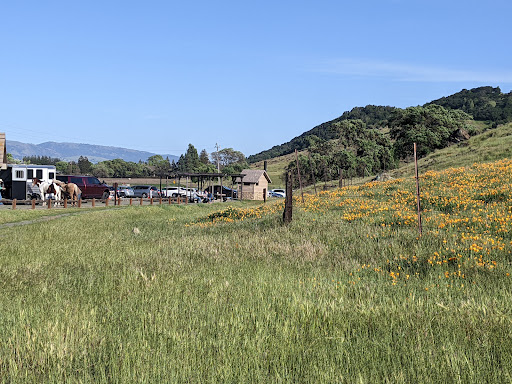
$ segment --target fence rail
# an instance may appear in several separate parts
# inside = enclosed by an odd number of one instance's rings
[[[186,197],[176,197],[138,198],[133,197],[127,198],[105,199],[85,199],[73,200],[65,199],[58,201],[51,199],[42,200],[40,199],[25,200],[11,199],[1,199],[0,203],[11,206],[14,211],[18,205],[30,206],[30,209],[36,209],[37,206],[48,209],[57,208],[61,209],[64,208],[98,207],[119,206],[146,205],[180,204],[192,204]]]

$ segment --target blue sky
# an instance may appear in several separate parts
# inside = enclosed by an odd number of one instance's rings
[[[485,85],[499,86],[503,92],[510,92],[512,85],[510,16],[512,12],[512,1],[435,0],[309,1],[203,1],[187,2],[165,1],[49,1],[2,1],[0,7],[0,131],[6,131],[8,139],[37,144],[45,141],[72,142],[117,146],[165,154],[182,154],[190,142],[199,150],[214,151],[216,142],[222,148],[230,147],[250,155],[283,143],[323,122],[331,120],[354,107],[371,104],[404,107],[419,105],[459,91]]]

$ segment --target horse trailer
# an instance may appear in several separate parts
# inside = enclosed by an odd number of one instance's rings
[[[32,186],[33,179],[36,178],[45,181],[53,181],[56,176],[56,167],[52,165],[12,164],[7,164],[7,169],[3,170],[0,170],[0,179],[3,183],[3,189],[1,192],[2,197],[5,199],[29,200],[34,198],[41,199],[40,189],[36,186]]]

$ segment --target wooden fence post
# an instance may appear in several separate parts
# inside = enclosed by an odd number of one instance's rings
[[[35,199],[33,199],[31,200],[32,208],[33,209],[35,209],[36,202]]]
[[[286,175],[286,183],[285,206],[283,214],[283,221],[286,225],[287,224],[291,223],[292,219],[293,203],[293,192],[292,190],[293,186],[291,173],[289,170]]]
[[[15,210],[16,208],[17,199],[13,199],[12,202],[12,209]]]
[[[96,199],[94,198],[92,198],[92,204],[91,202],[93,209],[95,207],[95,203]]]
[[[339,184],[339,188],[343,188],[343,169],[340,168],[339,171],[339,177],[340,175]]]

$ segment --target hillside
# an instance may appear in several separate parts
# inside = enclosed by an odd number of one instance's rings
[[[339,117],[333,120],[321,124],[286,143],[274,146],[270,149],[248,157],[248,161],[252,163],[292,153],[295,149],[300,150],[308,148],[310,144],[310,137],[315,136],[324,140],[329,140],[335,138],[336,125],[345,120],[361,120],[370,128],[378,128],[386,125],[386,121],[397,108],[386,106],[379,106],[369,105],[365,107],[357,107],[345,112]]]
[[[469,114],[477,121],[486,121],[492,123],[495,127],[499,124],[503,124],[512,121],[512,92],[505,94],[502,93],[499,87],[495,88],[489,86],[485,87],[481,87],[469,90],[465,89],[453,95],[435,100],[426,105],[435,104],[440,105],[446,108],[455,109],[459,109]]]
[[[70,143],[47,142],[39,144],[29,144],[11,140],[7,140],[7,152],[12,154],[13,157],[20,160],[25,156],[48,156],[54,158],[58,158],[64,161],[77,161],[80,156],[87,157],[91,162],[96,163],[101,161],[117,159],[122,159],[126,161],[137,162],[140,160],[146,161],[148,157],[155,155],[155,153],[117,147],[86,144]],[[176,160],[180,157],[173,155],[162,155],[164,158],[169,157],[169,161]]]
[[[475,163],[480,163],[512,158],[512,123],[509,123],[475,136],[464,142],[434,152],[419,160],[418,165],[421,174],[429,170],[441,170],[454,167],[469,166]],[[395,176],[409,176],[414,174],[414,163],[407,163],[390,173]]]
[[[434,152],[418,160],[420,174],[430,170],[441,170],[454,167],[469,166],[475,163],[479,163],[499,160],[507,158],[512,158],[512,122],[486,131],[472,137],[468,140]],[[283,187],[284,185],[283,177],[285,170],[291,163],[295,162],[295,154],[289,154],[267,160],[268,172],[272,180],[272,188]],[[397,169],[390,171],[391,175],[395,177],[410,176],[414,175],[414,162],[407,163],[403,162]],[[258,169],[262,169],[264,162],[261,161],[251,164],[251,168]],[[299,152],[299,155],[307,155],[307,150]],[[368,181],[372,178],[367,176],[364,180]]]
[[[469,90],[465,89],[455,94],[426,103],[423,107],[438,105],[450,110],[460,110],[468,114],[477,122],[485,122],[489,126],[494,127],[512,121],[512,92],[503,95],[499,87],[494,88],[486,86]],[[387,127],[388,121],[395,111],[400,111],[400,109],[388,106],[379,106],[369,105],[365,107],[357,107],[342,114],[339,118],[323,123],[283,144],[275,146],[269,149],[248,157],[248,161],[252,163],[288,154],[298,150],[303,150],[310,146],[311,139],[314,135],[323,140],[332,140],[335,136],[336,126],[346,120],[362,120],[369,129]]]

